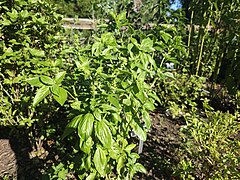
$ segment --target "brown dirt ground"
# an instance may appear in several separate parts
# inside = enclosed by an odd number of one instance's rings
[[[151,114],[152,120],[152,130],[149,132],[147,140],[144,144],[143,151],[140,155],[140,163],[142,163],[147,170],[147,174],[137,174],[134,179],[137,180],[167,180],[180,179],[173,176],[173,169],[172,164],[177,164],[179,160],[177,153],[180,143],[179,129],[181,122],[178,120],[172,120],[167,117],[164,113],[159,111]]]

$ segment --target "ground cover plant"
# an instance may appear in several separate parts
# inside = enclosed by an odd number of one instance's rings
[[[193,114],[189,114],[185,116],[187,124],[183,126],[181,131],[183,132],[184,146],[182,150],[180,150],[183,157],[179,164],[180,168],[177,170],[180,170],[181,178],[186,179],[239,179],[240,175],[239,170],[239,160],[240,140],[235,136],[239,136],[239,129],[238,114],[233,115],[228,113],[223,113],[219,111],[214,112],[210,111],[206,111],[206,117],[199,117],[199,115]]]
[[[102,19],[97,30],[90,33],[64,30],[61,26],[61,15],[57,14],[54,6],[42,0],[14,1],[2,0],[0,10],[0,117],[0,124],[5,130],[0,132],[5,133],[10,126],[10,136],[17,142],[22,136],[26,137],[19,147],[29,142],[30,149],[27,153],[35,168],[32,174],[37,179],[164,179],[172,178],[181,179],[238,179],[240,172],[239,101],[238,62],[239,58],[237,29],[235,18],[227,28],[219,22],[221,18],[224,24],[238,12],[239,2],[230,4],[226,1],[213,3],[209,1],[203,4],[199,15],[193,10],[199,2],[188,4],[200,23],[199,30],[186,29],[182,10],[171,11],[169,1],[142,2],[144,7],[137,10],[134,3],[127,1],[114,5],[113,11],[104,12],[109,21]],[[137,144],[139,140],[145,144],[142,154],[137,154]],[[21,170],[15,178],[31,178]],[[220,23],[212,32],[207,31],[208,25],[215,27],[214,23]],[[229,47],[219,54],[224,43],[228,43]],[[152,14],[144,15],[147,8],[152,9]],[[5,173],[1,178],[12,179]],[[192,16],[190,26],[196,23]],[[162,25],[173,22],[174,26]],[[231,70],[224,71],[225,66]],[[236,33],[231,33],[232,27]]]

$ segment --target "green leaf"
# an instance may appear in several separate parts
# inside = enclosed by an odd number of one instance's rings
[[[62,170],[58,173],[58,177],[63,180],[66,179],[67,171],[68,170]]]
[[[92,55],[99,56],[100,55],[102,51],[103,45],[101,42],[95,42],[92,46]]]
[[[76,110],[80,110],[81,101],[76,100],[76,102],[75,100],[72,104],[71,102],[71,108],[72,108]]]
[[[109,94],[108,99],[112,105],[113,105],[117,108],[120,109],[121,107],[117,98],[116,98],[111,95],[110,96]]]
[[[54,66],[57,66],[62,67],[63,65],[63,60],[61,59],[56,59],[54,63]]]
[[[35,106],[39,104],[39,102],[43,100],[50,92],[49,87],[45,86],[42,86],[41,88],[37,90],[36,94],[33,101],[33,106]]]
[[[81,139],[80,141],[83,141],[83,143],[80,143],[80,148],[84,153],[89,154],[90,154],[92,146],[94,145],[94,143],[91,137],[91,135],[86,141]]]
[[[127,105],[128,106],[132,105],[131,104],[131,100],[129,99],[123,99],[123,104]]]
[[[153,40],[149,39],[151,38],[145,38],[147,39],[143,39],[140,46],[140,49],[145,52],[153,52],[154,51],[153,44]]]
[[[6,49],[4,55],[8,56],[12,56],[13,55],[13,51],[11,47],[10,47]]]
[[[161,101],[159,97],[154,93],[149,93],[148,95],[154,99],[155,100],[159,102],[160,104],[161,102]]]
[[[101,39],[105,44],[113,46],[117,46],[117,43],[115,38],[111,32],[106,32],[108,33],[105,33],[101,35]]]
[[[32,77],[34,78],[30,78],[26,80],[30,85],[34,86],[38,86],[39,87],[44,85],[40,82],[39,77]]]
[[[131,124],[130,124],[133,129],[134,133],[138,136],[140,140],[145,141],[146,141],[147,137],[147,134],[139,124],[140,123],[138,123],[134,121],[132,121]]]
[[[19,13],[21,17],[22,16],[24,18],[25,18],[29,17],[30,13],[26,10],[23,10]]]
[[[144,102],[146,98],[143,91],[142,90],[140,91],[139,92],[135,94],[137,98],[142,102],[140,103],[144,103]]]
[[[92,173],[85,179],[88,180],[95,180],[96,172]]]
[[[127,13],[126,11],[122,11],[117,17],[119,21],[123,21],[128,19],[126,17]]]
[[[144,173],[146,174],[147,172],[143,165],[139,163],[134,164],[134,167],[133,168],[135,172],[139,172]]]
[[[108,104],[103,104],[102,103],[101,108],[106,111],[111,111],[111,110],[116,112],[119,110],[113,106],[112,106]]]
[[[118,124],[116,123],[121,122],[122,119],[121,118],[119,114],[117,113],[112,113],[112,116],[115,124]]]
[[[15,8],[14,10],[13,8],[12,12],[8,12],[6,13],[10,18],[12,22],[15,22],[17,20],[18,16],[18,13]]]
[[[149,113],[147,111],[143,111],[142,113],[143,117],[143,119],[148,130],[149,128],[150,130],[151,124],[151,119]]]
[[[103,145],[104,147],[109,148],[111,147],[112,143],[112,135],[110,130],[108,126],[104,121],[103,119],[102,121],[96,122],[95,131],[96,131],[96,135]]]
[[[148,110],[153,111],[155,108],[154,104],[152,102],[148,102],[144,104],[144,108]]]
[[[136,39],[131,37],[130,40],[136,47],[139,47],[139,45]]]
[[[119,146],[115,144],[115,145],[112,146],[111,149],[108,150],[109,154],[109,155],[111,158],[116,160],[116,158],[117,160],[119,156],[122,151],[122,150]]]
[[[42,75],[42,76],[39,77],[39,81],[46,86],[52,86],[54,84],[54,80],[47,76]]]
[[[68,48],[67,48],[63,50],[62,50],[60,54],[69,54],[74,52],[73,46],[72,48],[70,47]]]
[[[126,89],[129,85],[129,83],[122,81],[121,84],[124,89]]]
[[[80,121],[80,122],[78,126],[78,134],[81,139],[86,140],[91,136],[93,129],[94,117],[91,113],[87,113]]]
[[[43,50],[35,49],[29,49],[29,51],[32,56],[41,57],[45,57],[45,52]]]
[[[106,174],[107,159],[105,151],[103,151],[101,147],[97,147],[97,149],[94,155],[93,161],[95,166],[97,170],[103,178]]]
[[[92,161],[92,154],[88,154],[85,160],[85,165],[87,166],[85,166],[88,171],[91,167]],[[96,172],[95,169],[94,172]]]
[[[125,148],[125,149],[126,152],[130,153],[132,149],[134,149],[136,146],[136,144],[131,144],[129,145]]]
[[[117,162],[117,171],[119,175],[121,175],[121,171],[122,167],[124,167],[125,158],[122,156],[120,156]]]
[[[57,86],[53,86],[52,88],[51,86],[51,91],[55,100],[56,100],[62,107],[67,99],[67,92],[64,88]]]
[[[7,19],[2,20],[4,21],[0,21],[0,22],[3,26],[7,26],[11,25],[11,21]]]
[[[55,80],[56,83],[59,84],[63,81],[64,77],[65,77],[66,71],[62,71],[64,72],[60,72],[56,75]]]
[[[156,62],[155,61],[150,54],[148,54],[145,56],[149,63],[155,68],[156,68]]]
[[[172,36],[170,34],[163,31],[160,31],[159,33],[161,37],[162,37],[166,44],[167,42],[168,44],[168,40],[172,38]]]
[[[75,117],[72,119],[73,120],[69,122],[66,127],[62,136],[63,139],[69,135],[73,132],[75,132],[73,131],[77,128],[80,121],[82,117],[82,115],[79,115]]]
[[[102,113],[100,109],[99,108],[95,108],[94,112],[93,113],[95,118],[100,121],[102,120],[101,113]]]

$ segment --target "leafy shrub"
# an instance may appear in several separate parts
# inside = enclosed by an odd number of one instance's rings
[[[60,38],[61,28],[60,24],[61,16],[55,13],[53,6],[48,4],[44,1],[38,0],[39,1],[31,0],[26,1],[20,0],[10,1],[2,0],[0,8],[0,89],[1,90],[0,97],[0,124],[7,125],[31,125],[35,120],[42,119],[40,116],[41,113],[35,114],[35,109],[31,106],[29,106],[29,102],[33,94],[32,88],[27,84],[25,80],[35,74],[43,74],[47,75],[56,70],[61,64],[62,59]],[[41,115],[45,116],[46,112]]]
[[[214,81],[225,85],[228,89],[231,94],[236,94],[240,83],[238,74],[239,74],[240,65],[238,60],[239,54],[238,47],[240,39],[238,35],[240,30],[238,24],[239,22],[237,17],[240,11],[240,1],[232,1],[234,2],[224,0],[220,1],[205,1],[204,3],[201,1],[194,0],[192,1],[184,1],[189,7],[187,11],[189,12],[189,22],[192,26],[189,28],[188,47],[188,62],[191,67],[191,71],[197,75],[204,76]],[[199,28],[195,28],[194,25],[199,25]]]
[[[173,117],[177,117],[181,116],[190,110],[194,109],[198,106],[201,99],[202,98],[207,95],[206,86],[206,78],[192,75],[191,76],[189,75],[185,72],[181,74],[176,72],[175,71],[172,75],[156,83],[156,91],[158,96],[160,100],[160,106],[169,109],[170,113]]]
[[[211,112],[206,112],[206,117],[201,117],[195,114],[189,114],[185,116],[187,124],[182,127],[182,134],[183,142],[181,150],[181,154],[182,159],[179,164],[177,171],[183,179],[239,179],[240,177],[239,171],[240,159],[239,160],[240,152],[240,146],[239,129],[238,114],[232,115],[228,113],[217,112],[213,112],[209,111]]]
[[[121,38],[119,28],[112,32],[104,32],[99,38],[96,34],[94,41],[88,45],[82,46],[76,41],[70,55],[69,61],[66,61],[61,71],[57,72],[51,76],[40,75],[28,79],[29,84],[39,87],[33,100],[33,106],[41,105],[43,99],[49,99],[50,104],[53,97],[58,103],[66,108],[66,112],[70,112],[69,116],[72,120],[68,124],[62,137],[72,141],[72,161],[71,166],[80,179],[88,179],[114,177],[121,179],[126,178],[131,179],[136,172],[144,172],[146,171],[142,165],[136,162],[140,155],[133,152],[134,144],[129,144],[130,132],[133,131],[141,140],[145,141],[147,137],[146,130],[150,128],[151,122],[149,112],[155,109],[154,102],[157,97],[150,85],[145,82],[148,76],[152,77],[154,69],[156,72],[156,64],[150,53],[154,52],[153,41],[148,37],[139,41],[133,37],[125,38]],[[125,23],[127,20],[123,13],[117,17],[122,18]]]

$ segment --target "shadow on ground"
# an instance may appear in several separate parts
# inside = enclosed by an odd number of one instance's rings
[[[19,129],[15,127],[0,127],[0,179],[7,178],[11,179],[24,180],[33,180],[39,179],[36,177],[40,177],[39,174],[38,168],[35,163],[36,159],[30,159],[29,154],[32,150],[30,142],[28,137],[25,133],[26,131]]]
[[[181,122],[172,120],[167,117],[164,113],[160,112],[156,112],[151,114],[152,124],[152,129],[148,135],[147,140],[144,144],[143,151],[140,155],[140,163],[144,165],[147,170],[147,174],[138,174],[133,178],[136,180],[178,180],[179,178],[173,175],[173,164],[175,165],[179,162],[178,151],[180,144],[179,129]]]

